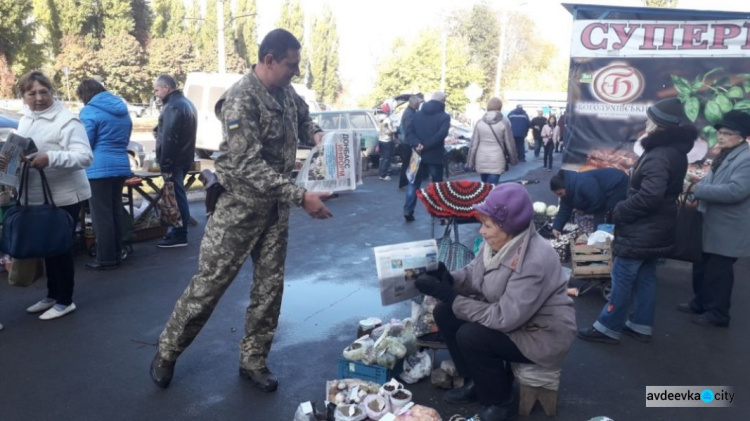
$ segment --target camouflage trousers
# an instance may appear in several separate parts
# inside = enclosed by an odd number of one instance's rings
[[[159,338],[158,351],[162,359],[173,361],[189,346],[208,320],[219,300],[238,273],[249,254],[252,258],[254,273],[249,305],[245,317],[245,335],[240,344],[240,366],[247,369],[259,369],[265,366],[278,323],[283,291],[284,269],[288,239],[289,207],[274,204],[265,209],[251,209],[246,202],[241,202],[227,191],[220,196],[215,210],[207,224],[200,251],[198,274],[194,276],[176,304],[171,316]]]

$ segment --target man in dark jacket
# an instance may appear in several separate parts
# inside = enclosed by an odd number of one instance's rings
[[[528,114],[523,109],[522,105],[518,104],[507,116],[510,121],[513,135],[515,142],[518,155],[518,162],[526,162],[525,155],[526,148],[525,141],[530,125]],[[536,156],[538,157],[540,151],[536,150]]]
[[[403,112],[399,128],[399,144],[397,148],[397,154],[400,156],[402,163],[400,171],[399,190],[409,184],[406,173],[411,158],[412,148],[406,141],[406,134],[407,130],[412,124],[414,116],[423,100],[419,95],[410,96],[407,107]]]
[[[182,247],[187,246],[187,228],[190,218],[188,202],[184,186],[185,176],[194,161],[197,125],[197,111],[192,102],[183,95],[182,91],[177,89],[176,82],[170,75],[162,74],[157,79],[154,84],[155,95],[162,101],[163,105],[156,131],[156,157],[165,180],[173,181],[177,205],[181,215],[182,226],[178,228],[173,227],[165,238],[156,245],[161,248]]]
[[[579,173],[574,171],[562,170],[550,180],[550,189],[561,198],[559,210],[553,222],[553,232],[556,237],[562,232],[565,225],[569,220],[574,209],[595,216],[595,224],[603,222],[607,213],[613,210],[616,204],[626,199],[628,184],[628,176],[623,171],[612,168],[602,168]]]
[[[542,130],[547,123],[547,118],[545,118],[541,109],[537,111],[537,116],[531,120],[531,125],[532,135],[534,139],[534,153],[535,157],[539,157],[543,142],[542,135]]]
[[[627,198],[614,207],[613,220],[616,226],[616,235],[613,247],[612,290],[609,302],[605,305],[593,326],[579,331],[579,338],[589,341],[617,344],[622,332],[643,342],[650,342],[654,319],[656,284],[656,262],[658,258],[666,257],[674,246],[676,229],[677,207],[676,201],[683,189],[683,183],[688,164],[687,153],[692,149],[698,134],[696,127],[687,124],[682,103],[676,97],[657,102],[648,108],[647,135],[642,141],[644,152],[632,172]],[[633,311],[628,317],[631,298]]]
[[[416,190],[420,188],[421,182],[429,177],[434,182],[443,181],[443,165],[445,153],[444,143],[450,128],[450,117],[445,111],[446,94],[442,92],[437,92],[432,95],[432,99],[424,104],[419,112],[415,113],[413,121],[406,134],[406,142],[420,154],[421,158],[420,166],[414,181],[408,187],[404,209],[404,217],[407,222],[415,221],[413,215],[417,200]]]

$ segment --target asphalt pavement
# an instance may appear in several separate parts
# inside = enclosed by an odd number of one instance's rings
[[[405,223],[402,216],[404,192],[397,189],[397,178],[387,182],[369,175],[355,193],[342,194],[327,202],[335,218],[321,221],[312,219],[299,208],[292,212],[282,317],[268,364],[281,380],[278,391],[268,395],[238,376],[238,344],[243,334],[244,313],[249,301],[252,266],[248,261],[201,333],[177,363],[174,381],[167,390],[158,389],[151,381],[147,370],[155,351],[155,343],[175,303],[196,270],[199,245],[206,219],[202,203],[191,203],[191,212],[200,225],[189,229],[189,247],[158,250],[154,240],[134,244],[134,251],[118,270],[94,273],[83,268],[88,256],[79,255],[76,264],[75,313],[57,320],[41,321],[24,310],[46,294],[44,281],[23,289],[0,282],[0,320],[6,327],[0,334],[0,421],[50,420],[291,420],[299,402],[324,399],[326,380],[336,378],[338,356],[355,337],[358,321],[364,317],[403,318],[411,314],[407,303],[381,307],[372,250],[374,246],[431,238],[430,218],[419,204],[414,223]],[[653,341],[647,345],[625,337],[619,346],[575,342],[564,364],[558,403],[558,420],[588,420],[599,415],[618,420],[737,420],[750,418],[749,310],[741,304],[749,294],[750,260],[737,262],[732,325],[728,328],[708,328],[692,324],[687,315],[674,311],[676,305],[691,298],[690,265],[669,261],[659,269],[656,323]],[[646,408],[645,386],[733,386],[736,394],[733,408]],[[526,186],[534,199],[556,203],[547,185],[551,173],[541,168],[541,160],[529,155],[529,162],[513,168],[501,180],[540,180]],[[446,421],[454,414],[470,414],[477,406],[452,406],[442,402],[442,392],[425,381],[411,386],[415,402],[436,408]],[[596,290],[575,299],[578,323],[581,328],[593,322],[604,302]],[[460,238],[469,246],[476,237],[478,225],[462,225]],[[538,405],[528,420],[549,420]],[[462,174],[455,178],[479,179],[476,174]],[[440,351],[437,358],[448,358],[446,351]]]

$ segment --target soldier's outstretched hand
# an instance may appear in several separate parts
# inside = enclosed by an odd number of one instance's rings
[[[331,192],[304,192],[303,201],[302,205],[305,211],[312,217],[316,219],[326,219],[332,217],[332,214],[323,202],[326,199],[331,196]]]

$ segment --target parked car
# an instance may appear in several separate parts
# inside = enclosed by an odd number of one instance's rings
[[[131,119],[139,118],[143,116],[148,107],[143,105],[133,104],[126,102],[126,103]]]
[[[361,148],[365,153],[371,163],[377,163],[379,159],[379,153],[375,151],[378,144],[379,134],[379,126],[373,114],[370,110],[338,110],[334,111],[311,112],[310,116],[324,131],[335,130],[351,130],[359,133],[361,137]]]
[[[21,117],[21,114],[14,112],[0,109],[0,145],[4,143],[8,136],[16,130]],[[131,169],[140,169],[146,154],[145,153],[144,146],[140,142],[134,141],[130,141],[127,148],[131,165]]]
[[[10,111],[0,109],[0,142],[5,142],[8,136],[16,130],[21,116],[20,114]]]

